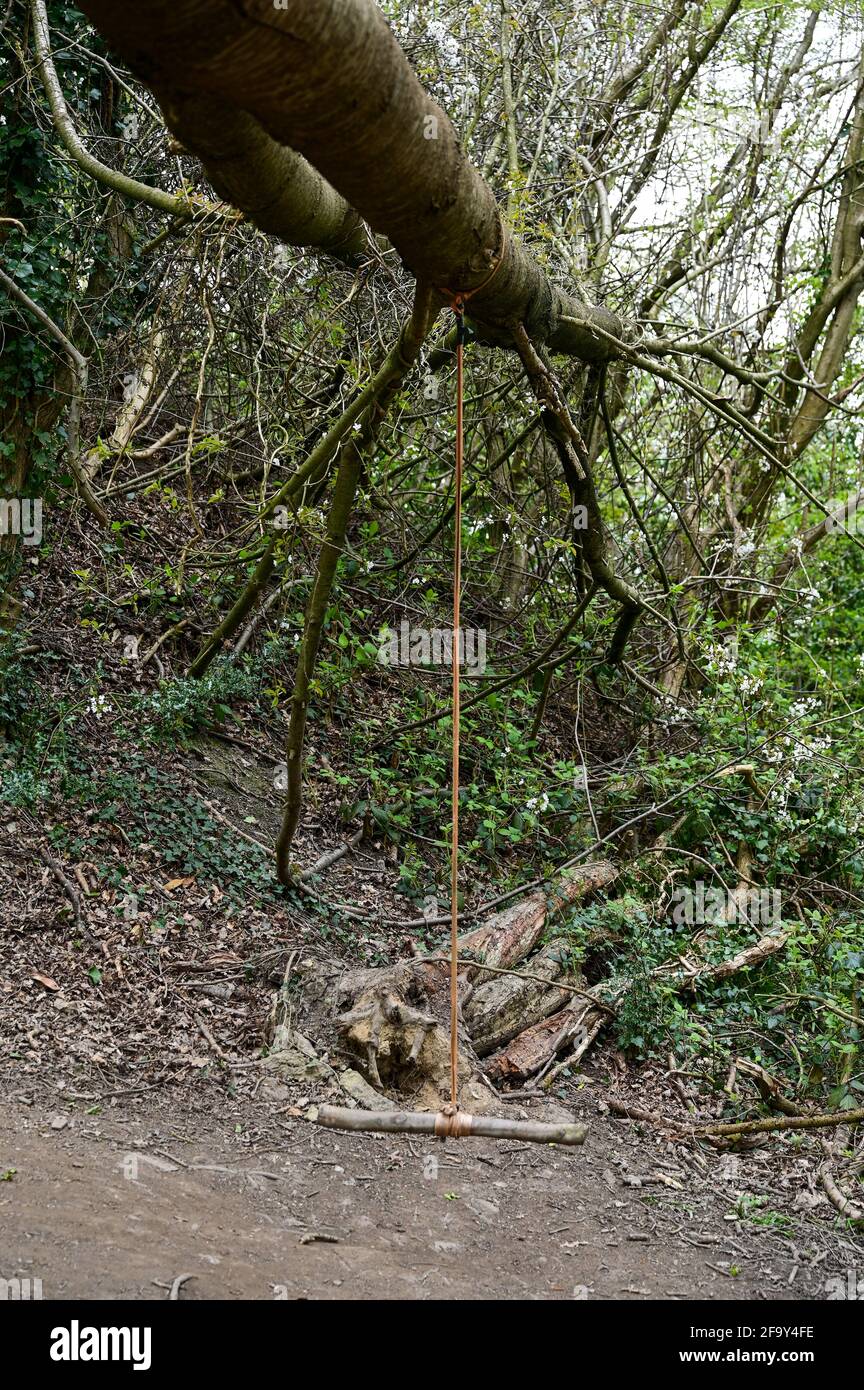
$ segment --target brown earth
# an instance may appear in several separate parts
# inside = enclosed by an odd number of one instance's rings
[[[600,1113],[602,1083],[586,1077],[572,1110],[590,1121],[590,1138],[582,1151],[474,1141],[430,1145],[389,1136],[341,1136],[287,1114],[288,1088],[270,1079],[252,1081],[248,1072],[234,1100],[205,1077],[189,1088],[111,1099],[101,1107],[46,1086],[0,1105],[0,1276],[42,1279],[45,1299],[165,1299],[178,1276],[192,1275],[178,1290],[179,1299],[701,1299],[705,1300],[824,1299],[827,1279],[860,1265],[860,1246],[840,1231],[816,1196],[802,1204],[804,1159],[761,1149],[740,1155],[703,1155]],[[754,1213],[769,1224],[753,1224],[741,1193],[768,1198]]]
[[[586,1119],[590,1137],[582,1150],[475,1141],[437,1143],[392,1136],[348,1136],[319,1129],[306,1117],[327,1093],[259,1066],[268,1013],[292,953],[325,953],[352,963],[379,964],[406,954],[394,864],[374,841],[331,867],[318,897],[303,902],[224,893],[206,876],[168,862],[172,820],[158,842],[131,846],[123,820],[75,824],[79,848],[61,850],[47,840],[48,823],[20,814],[0,821],[0,868],[5,886],[0,905],[0,1279],[40,1278],[46,1299],[164,1299],[181,1275],[180,1300],[231,1299],[825,1299],[828,1281],[864,1267],[861,1238],[848,1231],[818,1185],[819,1141],[805,1135],[764,1135],[756,1146],[725,1154],[608,1113],[609,1095],[679,1123],[687,1114],[662,1064],[631,1065],[602,1034],[573,1076],[562,1075],[540,1113],[528,1102],[501,1099],[501,1114]],[[226,795],[211,772],[205,790],[232,855],[255,814],[254,838],[271,833],[259,797]],[[311,863],[340,836],[310,823],[301,839],[304,862]],[[727,1098],[721,1088],[688,1098],[698,1123],[720,1116]],[[362,904],[370,923],[340,920],[332,902]],[[226,767],[226,782],[250,775],[245,761]],[[190,802],[171,811],[180,830]]]

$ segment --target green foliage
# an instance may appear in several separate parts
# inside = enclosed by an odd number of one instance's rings
[[[201,679],[178,677],[163,680],[152,690],[130,698],[130,714],[139,722],[143,739],[159,742],[186,742],[195,733],[211,723],[220,723],[233,717],[231,702],[252,699],[260,690],[261,678],[254,676],[247,665],[233,664],[224,658],[214,662]]]
[[[176,779],[138,752],[132,750],[121,767],[100,768],[92,765],[73,776],[67,776],[64,791],[74,798],[87,823],[87,833],[57,829],[54,842],[69,856],[95,858],[115,825],[121,825],[130,853],[144,846],[158,855],[160,863],[173,869],[179,877],[193,875],[204,884],[217,884],[232,902],[240,904],[251,896],[258,901],[273,901],[277,895],[266,853],[238,836],[211,815],[199,796],[182,789]],[[109,860],[106,866],[106,880],[128,888],[130,884]]]
[[[7,736],[13,734],[20,739],[26,739],[28,732],[37,725],[40,715],[40,702],[33,697],[38,688],[32,656],[22,653],[23,640],[12,633],[0,647],[0,727],[6,731]]]
[[[777,409],[787,342],[832,274],[832,218],[844,161],[843,105],[855,92],[849,28],[825,14],[765,150],[751,128],[800,43],[808,7],[743,4],[712,54],[670,102],[670,74],[682,74],[722,6],[709,5],[676,28],[612,113],[594,98],[657,22],[649,6],[549,7],[543,36],[529,43],[513,18],[522,166],[513,169],[499,107],[500,13],[487,5],[413,7],[389,0],[385,8],[429,91],[458,117],[459,135],[507,200],[507,218],[557,282],[633,321],[644,303],[684,342],[698,337],[765,374],[759,392],[698,352],[667,353],[665,379],[620,361],[607,374],[625,491],[601,434],[593,462],[611,564],[649,603],[618,667],[603,661],[619,611],[604,591],[568,638],[550,686],[537,658],[584,593],[585,537],[516,358],[487,344],[478,324],[467,354],[463,622],[489,630],[488,670],[463,682],[463,715],[460,806],[463,897],[473,902],[542,877],[588,851],[620,857],[624,872],[612,892],[555,920],[553,938],[573,965],[622,987],[613,1037],[635,1056],[676,1056],[721,1094],[736,1056],[759,1062],[795,1088],[848,1108],[861,1096],[860,1026],[864,892],[864,554],[848,536],[821,542],[776,583],[777,569],[821,514],[805,497],[839,495],[859,485],[861,343],[853,334],[831,393],[838,407],[787,477],[709,404],[739,407],[764,441],[784,431]],[[145,208],[109,199],[60,149],[27,48],[11,24],[0,41],[0,80],[14,118],[0,122],[3,267],[85,350],[92,367],[81,440],[100,457],[113,523],[98,536],[53,498],[72,483],[57,467],[66,394],[55,344],[1,297],[0,421],[27,427],[0,440],[0,463],[23,453],[52,503],[52,536],[23,592],[28,602],[49,570],[25,639],[0,645],[3,803],[42,814],[70,855],[100,854],[117,887],[130,885],[132,867],[117,863],[112,828],[127,836],[129,861],[150,851],[179,874],[219,884],[236,903],[277,894],[265,854],[213,818],[185,779],[191,743],[211,726],[236,727],[270,754],[283,747],[306,605],[328,508],[327,482],[312,486],[277,543],[278,596],[241,657],[222,655],[199,681],[186,678],[191,641],[223,619],[268,543],[260,509],[330,426],[394,339],[413,286],[386,247],[356,276],[217,215],[181,229]],[[450,668],[383,668],[378,659],[385,624],[448,627],[451,601],[453,382],[446,355],[428,396],[420,372],[404,379],[367,459],[311,682],[304,769],[307,804],[354,828],[363,819],[397,867],[399,891],[412,905],[449,892]],[[59,78],[81,137],[108,163],[208,200],[198,162],[169,157],[156,124],[138,145],[118,135],[132,97],[99,60],[106,48],[74,7],[49,0]],[[694,955],[710,966],[753,944],[747,923],[676,921],[671,896],[704,880],[731,892],[741,874],[782,895],[785,950],[754,970],[682,991],[669,963]],[[152,315],[163,336],[149,418],[120,457],[107,445],[125,381],[139,370]],[[575,419],[590,424],[592,375],[574,358],[559,374]],[[604,274],[593,275],[604,236],[598,187],[573,158],[596,157],[616,223]],[[356,929],[333,908],[306,905],[320,934],[356,951]],[[38,621],[59,604],[75,656],[40,650]],[[164,636],[174,630],[144,671],[119,654],[124,635]],[[680,695],[664,696],[681,649],[686,652]],[[650,176],[628,203],[626,187],[644,160]],[[813,80],[829,49],[833,88]],[[58,408],[46,425],[36,411],[44,392]],[[445,342],[439,323],[427,345],[431,361]],[[741,148],[724,189],[713,180]],[[173,929],[167,910],[152,932]]]

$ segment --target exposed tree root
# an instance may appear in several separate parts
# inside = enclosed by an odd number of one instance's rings
[[[613,864],[602,861],[563,874],[550,898],[538,890],[518,900],[459,938],[459,1026],[458,1075],[461,1106],[480,1114],[496,1107],[496,1085],[538,1094],[563,1069],[577,1062],[620,1006],[633,982],[628,976],[610,977],[591,987],[569,966],[559,945],[544,939],[553,912],[610,885],[618,875]],[[337,963],[313,958],[291,962],[271,1018],[272,1065],[315,1066],[366,1107],[391,1091],[416,1108],[437,1110],[449,1096],[449,953],[408,958],[388,967],[346,970]],[[689,956],[672,960],[654,970],[654,975],[681,990],[694,990],[700,981],[722,979],[767,960],[783,948],[787,936],[783,932],[761,938],[726,961],[709,964]],[[686,1129],[712,1139],[783,1127],[783,1120]],[[820,1118],[792,1119],[790,1127],[809,1128],[819,1126]],[[309,1038],[326,1051],[324,1062],[309,1046]]]
[[[296,1031],[356,1065],[373,1088],[404,1093],[416,1106],[437,1109],[449,1094],[449,957],[437,955],[404,960],[391,967],[345,971],[335,963],[309,959],[293,964],[281,989],[271,1022],[275,1065],[280,1051],[290,1051]],[[460,938],[459,996],[460,1014],[458,1069],[461,1104],[479,1114],[494,1107],[495,1095],[482,1073],[480,1054],[490,1052],[493,1033],[511,1039],[529,1018],[532,1022],[558,1010],[571,995],[553,984],[557,976],[565,976],[561,957],[547,947],[530,972],[483,979],[482,965],[509,971],[538,948],[550,916],[558,906],[573,903],[615,880],[617,870],[604,861],[564,875],[551,902],[539,891],[514,904]]]

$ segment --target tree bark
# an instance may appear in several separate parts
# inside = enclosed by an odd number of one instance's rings
[[[362,219],[302,156],[272,140],[250,114],[203,95],[188,96],[156,91],[167,126],[186,149],[202,161],[215,192],[228,203],[241,210],[254,225],[292,245],[322,248],[337,258],[353,264],[370,247]]]
[[[404,1090],[435,1110],[449,1094],[449,954],[401,960],[391,967],[348,970],[338,963],[309,959],[290,964],[271,1019],[272,1065],[278,1068],[280,1052],[295,1066],[297,1034],[356,1062],[376,1090]],[[478,1111],[495,1099],[481,1078],[482,1069],[473,1035],[470,1003],[485,977],[482,966],[505,970],[518,966],[537,946],[554,911],[577,902],[614,880],[617,870],[605,860],[564,873],[551,894],[534,892],[459,938],[459,978],[460,1012],[458,1067],[461,1102]],[[509,1000],[523,998],[527,981],[518,975],[504,977],[505,988],[495,995],[502,1008],[512,1013]],[[303,989],[295,989],[299,975]]]
[[[84,10],[135,71],[154,91],[191,93],[211,99],[209,143],[221,119],[220,106],[229,108],[225,119],[235,123],[238,111],[248,113],[272,141],[302,154],[376,231],[386,234],[416,278],[443,291],[471,293],[471,314],[487,341],[508,343],[512,324],[521,322],[533,340],[589,361],[606,361],[615,349],[595,328],[619,337],[623,330],[615,315],[555,286],[539,263],[504,228],[492,190],[462,150],[449,118],[423,89],[380,12],[370,0],[288,0],[277,10],[270,0],[142,0],[134,6],[119,6],[112,0],[85,0]],[[275,208],[279,189],[269,184],[255,193],[260,204]],[[268,229],[290,241],[292,233],[268,217]],[[203,159],[218,179],[218,150]],[[262,142],[250,122],[246,134],[258,148]],[[261,175],[271,179],[266,158],[260,155]]]

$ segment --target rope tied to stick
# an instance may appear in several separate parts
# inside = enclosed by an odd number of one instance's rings
[[[459,642],[461,597],[463,456],[464,350],[465,338],[464,297],[459,295],[454,298],[452,307],[457,319],[457,381],[454,504],[453,626],[451,645],[452,675],[452,759],[451,792],[452,828],[451,841],[451,918],[450,941],[450,1056],[451,1120],[458,1109],[458,897],[460,690]]]
[[[444,1107],[435,1117],[434,1136],[441,1139],[468,1137],[472,1132],[472,1116],[459,1110],[457,1106],[451,1104]]]
[[[456,318],[457,391],[455,433],[453,608],[451,652],[452,668],[451,852],[450,1003],[450,1105],[442,1114],[442,1126],[447,1121],[451,1138],[471,1130],[458,1125],[458,876],[459,828],[460,682],[459,640],[461,620],[462,520],[464,454],[464,349],[467,339],[465,312],[467,302],[490,285],[504,261],[507,243],[506,227],[499,215],[498,249],[491,270],[480,284],[467,291],[441,290],[450,300],[450,306]]]

